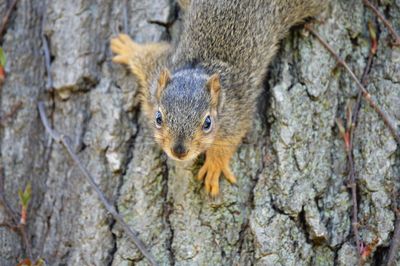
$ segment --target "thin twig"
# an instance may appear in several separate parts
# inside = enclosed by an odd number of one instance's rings
[[[4,189],[5,181],[4,175],[0,172],[0,205],[2,205],[3,206],[5,211],[9,218],[11,218],[11,224],[4,224],[6,225],[14,231],[18,233],[19,234],[21,238],[27,255],[29,259],[33,258],[32,248],[27,231],[26,225],[22,225],[19,221],[18,216],[15,211],[13,211],[8,202],[6,198]],[[2,172],[2,168],[0,171]]]
[[[355,130],[358,124],[359,111],[361,107],[362,91],[358,90],[356,103],[351,112],[346,119],[351,119],[349,131],[349,146],[346,151],[348,162],[349,171],[348,178],[350,186],[352,199],[352,218],[353,232],[355,237],[357,249],[359,254],[361,256],[363,243],[360,242],[361,238],[360,239],[359,233],[358,226],[359,228],[358,217],[357,188],[356,174],[354,162],[353,151],[354,147],[353,142],[354,138]],[[369,23],[370,30],[371,44],[366,66],[365,67],[362,75],[361,82],[363,86],[366,86],[368,82],[368,75],[372,66],[373,58],[376,52],[377,44],[377,39],[375,32],[371,32],[371,30],[374,30],[373,25]],[[361,258],[360,256],[360,265],[362,263]]]
[[[79,158],[73,149],[71,144],[71,140],[68,136],[61,134],[56,131],[52,129],[46,116],[45,111],[44,103],[39,101],[38,107],[41,120],[46,130],[55,141],[63,145],[67,150],[69,154],[82,172],[92,187],[96,192],[99,198],[103,204],[106,209],[113,217],[122,227],[124,231],[130,238],[141,252],[149,261],[153,265],[157,265],[157,263],[150,252],[147,249],[143,243],[139,238],[137,232],[133,230],[127,225],[122,216],[118,213],[113,205],[109,203],[109,200],[105,196],[87,169],[83,165]]]
[[[2,41],[3,35],[6,30],[9,20],[10,17],[14,9],[15,8],[18,1],[19,0],[14,0],[11,4],[2,20],[2,22],[0,26],[0,44]]]
[[[343,139],[346,154],[348,170],[348,174],[347,187],[351,190],[352,210],[352,214],[351,218],[352,224],[352,229],[356,243],[358,259],[359,259],[359,264],[361,264],[361,256],[363,249],[363,243],[360,238],[358,227],[359,226],[358,219],[357,189],[357,185],[355,175],[356,175],[355,170],[353,155],[352,136],[352,129],[354,125],[352,121],[352,116],[351,109],[348,105],[346,112],[346,126],[343,125],[342,120],[338,118],[336,121],[339,131],[340,135]]]
[[[353,115],[352,120],[355,126],[356,127],[358,123],[358,115],[361,107],[362,99],[362,92],[363,91],[359,90],[357,96],[356,104],[355,105],[352,112]],[[374,54],[373,54],[370,52],[368,56],[368,60],[361,79],[361,83],[362,83],[365,88],[368,82],[368,74],[372,65]],[[354,131],[355,127],[352,131],[353,133]]]
[[[46,9],[46,3],[43,11],[42,28],[42,32],[41,37],[42,41],[42,45],[45,61],[45,67],[47,74],[47,80],[46,89],[50,90],[51,89],[53,88],[53,82],[51,74],[51,55],[47,37],[44,31],[45,26],[46,22],[46,15],[45,17]]]
[[[0,222],[0,227],[6,227],[14,231],[16,231],[16,227],[14,227],[11,223],[5,222]]]
[[[385,113],[374,101],[369,93],[361,83],[358,79],[345,61],[340,58],[340,57],[326,41],[313,29],[311,25],[307,24],[304,27],[314,35],[319,41],[334,57],[339,64],[343,66],[350,75],[357,85],[357,86],[362,92],[364,98],[368,103],[377,113],[389,129],[399,146],[400,144],[400,136],[396,130],[394,124],[393,126],[388,117]]]
[[[356,242],[357,249],[358,251],[358,255],[361,255],[361,250],[362,246],[360,242],[360,238],[358,228],[359,225],[358,220],[358,214],[357,193],[357,186],[355,178],[355,171],[354,162],[351,151],[350,149],[348,152],[347,150],[347,155],[349,166],[349,177],[350,182],[349,186],[351,190],[352,204],[352,223],[353,231]]]
[[[36,260],[43,257],[44,247],[45,249],[46,239],[48,238],[50,226],[50,221],[51,214],[48,214],[47,217],[42,217],[46,220],[44,228],[42,229],[42,233],[41,233],[36,245],[37,252],[36,256]]]
[[[389,31],[392,36],[394,40],[394,41],[393,45],[398,46],[400,46],[400,37],[395,30],[392,25],[377,8],[368,0],[363,0],[363,3],[372,10],[375,14],[383,23]]]
[[[31,245],[27,231],[27,229],[26,225],[20,223],[18,227],[19,234],[20,234],[26,251],[29,259],[33,259],[32,247]]]
[[[4,126],[5,123],[16,114],[17,111],[22,107],[23,103],[22,101],[17,101],[16,103],[11,106],[11,110],[7,113],[0,117],[0,126]]]
[[[125,34],[129,34],[128,23],[128,0],[124,0],[123,15],[123,30]]]

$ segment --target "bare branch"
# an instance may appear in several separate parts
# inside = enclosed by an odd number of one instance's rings
[[[124,0],[123,15],[123,30],[125,34],[129,34],[128,21],[128,0]]]
[[[378,40],[376,32],[376,24],[369,20],[368,25],[370,35],[370,39],[371,43],[369,52],[366,66],[365,67],[361,78],[361,82],[364,87],[366,87],[368,82],[368,76],[372,66],[373,60],[374,57],[377,52],[378,44]],[[352,133],[351,140],[353,139],[353,135],[354,131],[357,126],[358,122],[358,117],[359,111],[361,106],[362,92],[360,89],[358,92],[356,104],[353,109],[352,113],[353,113],[352,119],[354,126],[351,133]]]
[[[360,237],[359,232],[358,214],[357,191],[357,187],[356,174],[353,155],[353,147],[354,134],[356,127],[358,123],[358,116],[362,101],[362,91],[359,89],[356,103],[352,110],[349,108],[349,112],[347,119],[351,120],[350,126],[347,130],[349,131],[349,146],[346,152],[348,163],[349,172],[348,175],[348,181],[350,185],[351,194],[352,200],[352,221],[353,231],[356,242],[357,249],[360,256],[362,253],[362,248],[363,244]],[[375,28],[373,24],[369,22],[368,26],[370,30],[370,34],[371,44],[366,66],[365,67],[362,76],[361,81],[364,87],[368,82],[368,75],[372,66],[373,58],[376,52],[377,46],[377,37],[375,33]],[[362,257],[363,256],[359,257],[361,263]]]
[[[100,189],[87,169],[83,165],[75,152],[72,147],[70,138],[67,136],[59,133],[51,128],[45,113],[45,108],[43,102],[39,102],[38,106],[41,120],[46,130],[54,140],[62,144],[67,150],[69,154],[77,165],[88,181],[92,187],[96,192],[99,198],[108,212],[112,214],[113,218],[121,225],[124,231],[135,244],[141,252],[149,261],[153,265],[157,265],[157,263],[138,236],[138,233],[130,228],[126,223],[123,218],[116,210],[114,206],[110,204],[108,200]]]
[[[9,7],[5,15],[2,20],[2,22],[0,26],[0,44],[2,41],[3,35],[6,30],[9,20],[10,17],[14,9],[15,8],[18,1],[19,0],[14,0]]]
[[[4,126],[5,123],[16,114],[18,110],[22,107],[23,103],[22,101],[17,101],[16,103],[12,105],[10,111],[2,116],[0,118],[0,126]]]
[[[6,227],[14,231],[18,230],[17,229],[14,225],[8,222],[4,221],[2,222],[0,222],[0,227]]]
[[[361,91],[364,98],[368,103],[376,112],[380,117],[389,129],[399,146],[400,144],[400,136],[395,127],[390,121],[388,117],[384,111],[378,106],[369,93],[361,83],[350,68],[346,62],[342,59],[340,57],[326,41],[313,29],[311,25],[307,24],[304,27],[314,35],[327,50],[331,53],[338,63],[344,67],[351,77],[355,82],[357,86]]]
[[[9,227],[11,229],[19,234],[21,238],[27,255],[29,259],[32,259],[33,255],[32,251],[32,247],[28,235],[26,226],[19,223],[18,214],[14,211],[13,211],[5,197],[4,185],[5,183],[4,176],[1,172],[0,175],[0,203],[4,208],[7,216],[11,219],[11,223],[3,223],[2,225]],[[1,171],[2,173],[2,168]]]
[[[26,225],[22,224],[19,224],[18,228],[18,232],[20,235],[22,239],[22,241],[28,257],[29,259],[33,259],[33,255],[31,243],[27,232],[27,228]]]
[[[46,23],[45,10],[44,12],[42,22],[42,32],[41,37],[42,41],[42,45],[45,61],[45,67],[47,74],[47,80],[46,89],[50,90],[51,89],[53,88],[53,82],[51,74],[51,57],[50,50],[47,37],[45,33],[44,34],[45,21]]]
[[[368,0],[363,0],[363,3],[372,10],[375,14],[383,23],[389,31],[392,36],[394,40],[394,41],[393,45],[398,46],[400,46],[400,37],[394,29],[392,25],[377,8]]]

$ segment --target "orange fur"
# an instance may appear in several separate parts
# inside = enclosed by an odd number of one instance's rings
[[[220,91],[220,84],[219,75],[217,74],[213,74],[208,80],[206,85],[210,92],[212,100],[211,103],[213,108],[216,108],[218,104],[218,100]]]
[[[241,138],[236,139],[216,139],[213,144],[206,152],[206,159],[204,164],[199,171],[197,178],[201,180],[205,179],[205,190],[209,193],[214,197],[219,194],[219,178],[222,172],[227,180],[232,184],[236,183],[236,179],[231,170],[229,164],[231,158],[236,151],[237,147],[241,140]]]
[[[126,65],[130,68],[131,71],[138,81],[140,88],[142,108],[149,117],[153,117],[153,106],[151,106],[149,86],[150,86],[150,74],[157,64],[157,59],[164,54],[170,49],[170,44],[166,43],[157,43],[139,44],[135,42],[126,34],[121,34],[116,37],[111,39],[111,51],[116,54],[113,58],[113,62]]]
[[[156,94],[158,99],[160,99],[161,95],[162,92],[167,85],[170,81],[171,79],[171,75],[168,69],[163,69],[161,73],[158,82],[157,90]]]

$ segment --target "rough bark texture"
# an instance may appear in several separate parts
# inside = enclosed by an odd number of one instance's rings
[[[232,167],[238,179],[238,186],[232,186],[222,179],[220,197],[210,200],[194,177],[200,164],[177,164],[167,159],[153,141],[135,99],[137,87],[134,79],[125,68],[110,63],[109,38],[123,23],[124,1],[88,0],[63,1],[20,0],[2,44],[9,60],[6,66],[8,77],[1,91],[1,115],[7,114],[19,100],[23,105],[2,127],[0,133],[1,162],[6,180],[7,196],[14,208],[18,209],[17,190],[30,180],[33,186],[33,197],[29,215],[29,228],[36,256],[42,257],[51,265],[148,265],[143,257],[106,212],[94,193],[62,147],[50,141],[40,122],[36,106],[39,100],[45,100],[49,116],[55,129],[73,137],[75,149],[104,191],[147,245],[161,265],[356,265],[357,258],[354,240],[351,230],[351,199],[346,183],[347,176],[345,150],[335,124],[335,118],[342,117],[347,104],[355,100],[357,89],[346,73],[337,68],[334,60],[317,41],[300,28],[294,29],[282,43],[282,47],[270,69],[254,126],[234,156]],[[393,207],[400,184],[400,158],[394,139],[373,110],[364,103],[355,137],[354,152],[358,183],[360,233],[366,244],[379,238],[379,244],[367,264],[380,265],[387,253],[394,226]],[[361,77],[370,46],[366,21],[376,19],[358,0],[335,0],[321,17],[324,22],[316,28]],[[179,38],[180,21],[175,2],[171,0],[128,0],[128,34],[140,42]],[[391,47],[387,30],[379,23],[379,49],[372,68],[368,89],[396,125],[400,126],[400,49]],[[24,256],[19,237],[6,228],[0,228],[0,265],[13,265]],[[395,29],[400,30],[400,0],[381,1],[380,9],[393,22]],[[46,73],[42,47],[42,33],[48,37],[52,57],[51,70],[54,86],[50,91],[46,89]],[[148,20],[175,21],[170,29],[147,22]],[[7,4],[0,2],[0,17],[4,14]],[[0,205],[0,223],[5,216]]]

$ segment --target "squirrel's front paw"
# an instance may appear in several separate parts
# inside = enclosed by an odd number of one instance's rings
[[[120,34],[116,37],[111,39],[111,51],[117,55],[112,58],[113,62],[128,65],[130,60],[135,53],[137,53],[140,46],[136,43],[132,41],[132,40],[128,35],[124,34]]]
[[[218,162],[206,159],[204,164],[199,171],[197,178],[199,180],[203,180],[205,177],[205,189],[210,195],[214,197],[219,194],[219,178],[222,172],[226,179],[232,184],[236,183],[236,179],[229,167],[229,162],[225,163]]]

